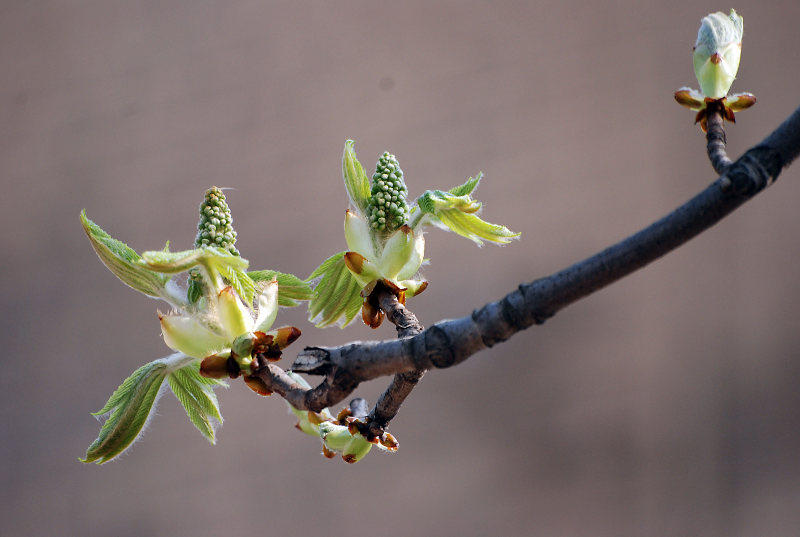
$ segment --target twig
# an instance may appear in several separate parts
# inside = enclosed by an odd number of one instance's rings
[[[721,101],[712,101],[707,104],[706,115],[706,124],[707,152],[713,168],[719,175],[724,175],[727,170],[733,162],[728,156],[726,150],[726,136],[723,122],[725,112]]]
[[[502,299],[475,310],[470,316],[436,323],[413,337],[383,342],[358,342],[331,348],[309,347],[301,353],[292,368],[309,373],[326,375],[325,380],[314,389],[302,389],[273,363],[258,372],[270,390],[280,394],[298,409],[318,411],[341,401],[361,382],[382,376],[456,365],[481,350],[506,340],[518,331],[543,322],[566,306],[622,278],[676,248],[715,224],[775,181],[782,170],[800,154],[800,107],[789,118],[758,145],[752,148],[727,168],[726,174],[676,210],[639,232],[589,258],[550,276],[523,285]]]
[[[396,415],[401,405],[421,379],[425,373],[425,368],[407,372],[395,374],[388,388],[383,392],[366,421],[366,425],[362,433],[368,438],[381,437],[389,423]],[[413,313],[397,300],[396,295],[383,285],[379,290],[378,301],[388,320],[394,324],[400,339],[414,336],[422,332],[424,328]]]

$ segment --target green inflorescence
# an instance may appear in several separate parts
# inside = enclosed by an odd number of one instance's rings
[[[198,233],[195,240],[195,247],[215,246],[226,250],[236,256],[240,255],[235,246],[237,233],[233,230],[231,212],[226,202],[225,194],[218,187],[212,187],[206,191],[204,200],[200,207],[200,219],[198,225]]]
[[[406,200],[408,191],[403,179],[403,173],[395,156],[385,151],[376,164],[376,171],[372,178],[372,185],[367,214],[372,228],[389,233],[406,224],[409,210]]]

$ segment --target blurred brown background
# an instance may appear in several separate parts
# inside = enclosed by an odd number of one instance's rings
[[[569,265],[635,231],[683,202],[714,179],[693,114],[672,101],[678,86],[695,86],[690,53],[702,15],[732,6],[702,1],[612,2],[341,2],[5,1],[0,4],[0,158],[4,195],[2,228],[3,342],[0,531],[3,535],[402,535],[406,536],[557,535],[790,535],[800,523],[800,367],[798,243],[800,180],[797,167],[788,169],[777,184],[719,225],[666,258],[457,368],[429,373],[391,426],[402,446],[397,455],[372,454],[355,466],[320,457],[318,442],[296,431],[281,399],[260,399],[238,382],[219,394],[225,422],[216,447],[203,441],[171,394],[165,396],[145,438],[120,460],[101,467],[77,462],[100,428],[91,415],[134,368],[169,352],[160,339],[155,310],[160,305],[121,285],[97,260],[78,224],[79,210],[137,250],[190,247],[204,188],[226,186],[243,254],[253,265],[306,275],[325,257],[345,247],[340,225],[347,203],[339,169],[343,142],[350,137],[367,168],[387,149],[398,155],[413,197],[427,188],[450,188],[481,169],[487,176],[477,193],[487,218],[523,233],[520,243],[482,249],[438,229],[428,233],[429,291],[409,303],[425,324],[462,315],[526,282]],[[752,91],[760,101],[728,130],[732,156],[759,141],[800,104],[800,2],[787,0],[737,4],[745,20],[743,63],[733,91]],[[333,345],[357,339],[393,338],[391,327],[315,330],[297,308],[278,318],[305,331],[298,345]],[[358,390],[372,401],[385,384],[383,380]]]

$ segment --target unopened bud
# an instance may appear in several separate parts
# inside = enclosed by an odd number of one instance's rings
[[[703,94],[710,98],[719,99],[726,96],[736,76],[740,61],[743,31],[743,19],[732,9],[728,16],[721,12],[712,13],[703,18],[693,53],[693,60],[695,72]]]

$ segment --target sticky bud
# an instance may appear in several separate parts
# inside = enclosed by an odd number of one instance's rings
[[[743,31],[743,19],[732,9],[728,16],[721,12],[712,13],[703,18],[693,51],[693,61],[695,73],[703,94],[708,98],[719,99],[726,96],[736,76],[740,61]]]
[[[285,348],[298,339],[302,335],[301,330],[293,326],[288,326],[279,328],[275,332],[273,343],[281,349]]]
[[[382,324],[385,314],[377,305],[373,303],[374,301],[367,297],[362,304],[362,321],[368,326],[374,329],[376,329]]]
[[[207,357],[202,360],[200,367],[200,373],[202,377],[217,379],[221,379],[229,376],[228,367],[227,366],[229,355],[219,355],[215,354]]]
[[[248,387],[258,394],[264,396],[270,396],[273,392],[271,391],[260,377],[253,375],[249,375],[242,378]]]

